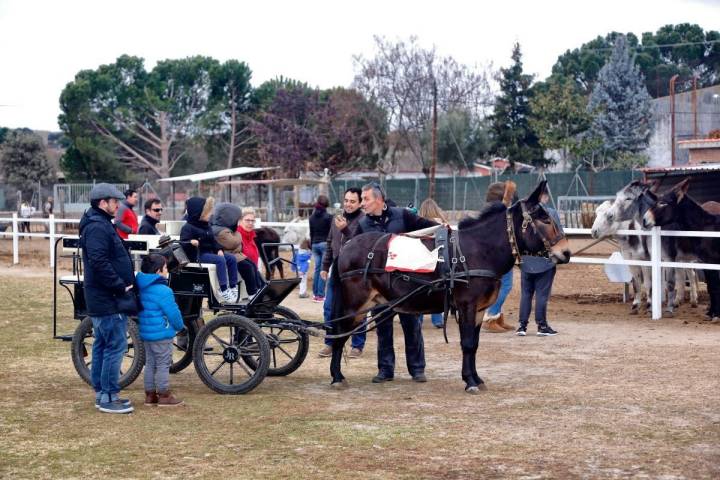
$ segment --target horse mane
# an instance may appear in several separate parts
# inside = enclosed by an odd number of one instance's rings
[[[472,228],[483,222],[489,217],[497,213],[505,211],[507,207],[505,205],[502,201],[494,201],[487,204],[479,213],[478,217],[466,217],[459,222],[458,227],[459,230],[463,230]]]

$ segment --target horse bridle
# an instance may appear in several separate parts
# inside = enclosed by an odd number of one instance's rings
[[[535,256],[548,257],[552,248],[564,238],[564,234],[559,230],[556,231],[556,235],[549,239],[542,230],[536,226],[537,219],[534,219],[523,201],[519,202],[522,214],[523,220],[521,227],[523,235],[529,226],[531,226],[535,234],[539,236],[544,246],[544,250],[536,254],[520,251],[518,245],[515,231],[512,207],[508,207],[506,211],[506,219],[508,238],[516,265],[522,265],[522,255],[530,255]],[[535,209],[541,209],[549,215],[547,211],[540,203]]]

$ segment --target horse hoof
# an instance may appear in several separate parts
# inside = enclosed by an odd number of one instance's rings
[[[331,387],[334,389],[339,390],[343,390],[348,388],[349,386],[347,380],[343,379],[343,380],[331,383]]]
[[[639,311],[637,308],[632,308],[630,312],[628,313],[631,315],[638,315]]]
[[[696,308],[698,307],[698,303],[691,303],[691,308]]]
[[[674,316],[674,312],[672,311],[666,311],[664,314],[665,316],[669,318],[673,318]]]
[[[465,388],[466,393],[474,395],[476,395],[483,391],[487,390],[487,388],[485,384],[481,384],[477,386],[469,386]]]

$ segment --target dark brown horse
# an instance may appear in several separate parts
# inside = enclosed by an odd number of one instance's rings
[[[477,313],[492,305],[498,294],[501,276],[510,270],[519,255],[544,253],[558,263],[568,263],[570,256],[569,245],[562,232],[538,201],[546,186],[543,180],[530,196],[507,208],[503,202],[495,202],[486,207],[476,219],[468,218],[460,222],[457,234],[459,249],[451,253],[458,277],[451,292],[452,306],[457,309],[463,357],[462,376],[468,393],[477,393],[485,385],[476,370],[476,354],[478,346],[481,318]],[[441,278],[440,271],[424,274],[383,273],[386,261],[388,234],[373,232],[356,236],[345,244],[333,269],[333,283],[334,289],[333,318],[341,320],[335,322],[334,333],[344,334],[359,326],[364,319],[363,310],[399,299],[418,288],[418,281],[432,282]],[[445,291],[450,287],[443,282],[434,291],[424,291],[401,302],[393,309],[397,312],[415,314],[437,313],[444,311]],[[333,386],[340,387],[347,385],[341,371],[341,356],[346,337],[334,339],[330,369]],[[512,198],[516,187],[512,182],[506,182],[505,200]],[[432,248],[430,241],[425,245]]]
[[[284,272],[282,262],[276,262],[270,266],[270,262],[279,257],[279,248],[276,246],[270,246],[263,249],[263,245],[267,243],[280,243],[280,235],[273,229],[269,227],[263,227],[255,229],[255,241],[256,245],[259,251],[259,256],[265,268],[266,276],[267,279],[272,279],[274,275],[273,272],[276,268],[281,278],[284,278]]]
[[[708,209],[712,210],[715,206],[711,204],[701,206],[687,194],[689,186],[689,179],[685,179],[673,187],[670,191],[658,198],[657,202],[644,214],[643,225],[647,227],[672,225],[672,229],[687,231],[720,231],[720,215],[710,213]],[[688,244],[694,254],[701,262],[720,264],[720,238],[679,238]],[[704,274],[710,299],[710,306],[707,316],[715,322],[720,322],[720,278],[718,270],[704,270]]]

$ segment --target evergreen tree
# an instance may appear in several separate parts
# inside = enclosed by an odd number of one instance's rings
[[[600,71],[588,105],[589,112],[593,115],[589,136],[600,139],[602,152],[613,159],[617,159],[632,153],[636,153],[646,148],[651,131],[651,100],[644,81],[643,76],[631,55],[625,37],[618,37],[610,58]]]
[[[5,178],[8,183],[23,191],[29,191],[36,187],[38,182],[45,183],[52,181],[54,177],[53,170],[46,153],[46,148],[41,137],[35,134],[22,131],[14,131],[7,136],[0,152],[0,161]]]
[[[532,75],[523,74],[520,45],[516,43],[513,48],[512,58],[513,64],[508,68],[501,69],[500,80],[501,95],[496,98],[494,110],[492,117],[492,131],[494,138],[494,152],[508,158],[512,166],[517,162],[529,163],[538,166],[545,166],[549,161],[545,159],[537,137],[529,125]]]

